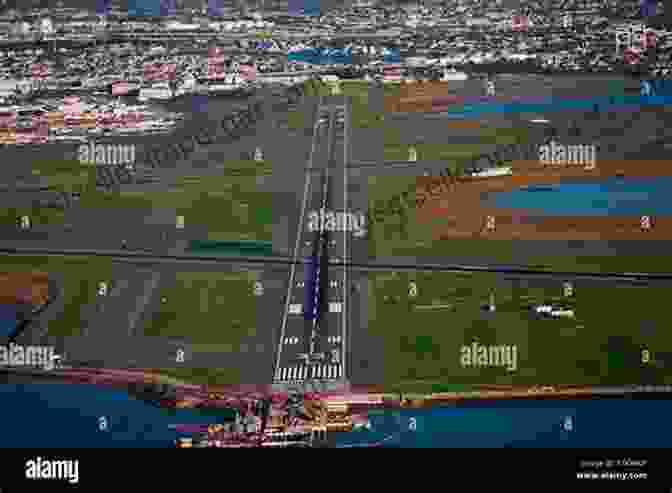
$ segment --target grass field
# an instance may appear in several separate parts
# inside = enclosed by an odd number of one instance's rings
[[[10,208],[0,208],[0,224],[5,225],[18,225],[21,217],[25,216],[29,217],[33,226],[44,225],[64,224],[65,220],[65,213],[61,210],[43,207],[14,207]]]
[[[32,171],[33,175],[38,176],[47,180],[50,186],[65,191],[82,191],[95,183],[95,168],[89,165],[82,164],[75,160],[40,160],[31,162]]]
[[[258,191],[256,178],[271,174],[271,163],[246,160],[231,160],[223,163],[221,174],[214,176],[185,176],[163,189],[152,188],[147,191],[103,191],[95,189],[95,172],[92,166],[83,166],[76,162],[40,162],[34,167],[56,189],[81,192],[80,206],[90,209],[135,209],[145,212],[160,208],[174,209],[177,215],[185,216],[185,223],[207,227],[209,240],[238,239],[270,240],[273,221],[272,210],[272,195]],[[42,208],[21,210],[16,209],[0,211],[0,221],[15,224],[21,215],[30,215],[34,224],[45,223],[64,223],[64,212]]]
[[[209,240],[231,239],[253,239],[262,241],[271,239],[272,231],[272,195],[257,191],[256,176],[244,176],[244,167],[235,168],[235,174],[229,173],[217,176],[193,177],[184,177],[165,190],[146,192],[114,192],[90,194],[82,199],[82,205],[92,209],[101,208],[131,208],[149,211],[153,208],[175,209],[176,215],[184,216],[187,224],[207,227]]]
[[[33,257],[5,256],[0,259],[0,271],[11,272],[22,272],[34,270],[60,274],[64,281],[63,290],[64,310],[49,323],[48,329],[49,335],[60,336],[75,336],[80,335],[81,308],[94,302],[97,295],[98,283],[104,281],[109,282],[113,277],[113,267],[111,261],[99,258],[63,259],[55,257]]]
[[[369,332],[383,341],[386,378],[385,387],[397,391],[431,392],[466,384],[635,384],[644,382],[671,383],[672,379],[670,368],[656,367],[657,363],[642,363],[642,350],[647,349],[653,362],[657,354],[672,352],[672,339],[666,329],[672,320],[672,315],[662,308],[667,289],[662,288],[623,286],[576,286],[572,298],[563,298],[562,285],[496,284],[494,274],[463,275],[430,273],[405,274],[389,273],[370,278],[370,313]],[[459,349],[475,340],[484,345],[512,345],[517,347],[517,370],[510,372],[502,367],[474,368],[462,367]],[[529,313],[528,305],[561,301],[575,310],[576,319],[539,319]],[[494,286],[497,310],[494,314],[481,311],[481,305],[487,303]],[[417,285],[416,298],[410,296],[411,280]]]
[[[240,383],[244,381],[240,368],[234,365],[226,366],[228,354],[241,353],[241,346],[249,337],[253,337],[257,330],[257,311],[254,285],[258,279],[255,273],[190,273],[182,272],[177,274],[175,283],[163,289],[160,294],[162,300],[161,307],[147,323],[144,329],[144,335],[177,338],[183,338],[189,341],[194,352],[212,352],[221,354],[222,367],[215,369],[184,368],[160,369],[159,373],[196,383],[226,384],[233,383]]]
[[[82,165],[76,161],[66,160],[39,160],[31,163],[33,174],[45,179],[56,190],[72,192],[85,190],[95,177],[92,167]],[[29,216],[33,225],[60,224],[65,223],[65,216],[62,210],[40,207],[15,207],[11,208],[0,208],[0,224],[17,224],[21,216]]]

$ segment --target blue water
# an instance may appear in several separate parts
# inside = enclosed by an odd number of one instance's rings
[[[650,178],[636,178],[620,179],[616,177],[592,182],[564,182],[545,188],[525,190],[524,188],[513,191],[493,193],[491,196],[495,207],[514,209],[538,210],[545,215],[554,216],[649,216],[672,215],[672,203],[669,199],[672,188],[672,176],[661,176]]]
[[[665,105],[672,104],[672,96],[666,95],[644,96],[645,95],[631,96],[616,95],[605,97],[586,99],[563,99],[551,98],[534,102],[515,102],[511,103],[491,102],[457,105],[445,113],[465,117],[472,117],[477,114],[486,113],[540,113],[560,111],[637,111],[639,107],[653,105]]]
[[[18,325],[18,310],[16,305],[0,304],[0,342],[13,335]]]
[[[672,410],[672,401],[640,401],[624,399],[619,400],[566,401],[488,402],[480,405],[423,409],[382,410],[371,414],[371,430],[337,434],[337,447],[364,445],[386,439],[386,445],[418,448],[453,447],[669,447],[672,442],[672,430],[666,425]],[[128,398],[127,394],[89,385],[41,384],[0,385],[0,432],[3,447],[133,447],[170,447],[178,434],[168,426],[174,424],[206,424],[217,420],[194,410],[164,410]],[[99,420],[103,416],[109,423],[106,431],[100,431]],[[571,423],[571,432],[563,428],[568,417]]]

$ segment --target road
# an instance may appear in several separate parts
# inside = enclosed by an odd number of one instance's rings
[[[233,266],[248,268],[263,266],[273,270],[285,270],[285,266],[306,264],[307,260],[299,257],[295,260],[284,256],[256,257],[234,256],[158,255],[149,253],[131,252],[120,250],[95,251],[79,250],[55,250],[40,248],[0,248],[0,253],[12,256],[96,257],[105,257],[115,261],[147,266],[163,264],[174,265],[189,265],[189,271],[229,269]],[[568,272],[540,270],[527,268],[523,265],[479,264],[460,264],[379,261],[348,262],[349,271],[359,273],[395,271],[413,271],[467,273],[489,272],[505,274],[525,278],[570,278],[610,282],[642,282],[669,283],[672,279],[672,273],[622,272]],[[344,262],[331,259],[328,265],[343,269]]]

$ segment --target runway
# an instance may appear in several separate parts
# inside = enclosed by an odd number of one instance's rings
[[[307,284],[310,280],[293,262],[290,271],[285,309],[283,313],[274,381],[279,384],[298,385],[305,381],[318,382],[339,381],[346,378],[343,354],[347,339],[347,276],[344,268],[338,269],[330,266],[317,277],[318,289],[327,286],[321,296],[326,296],[327,300],[317,302],[327,308],[317,325],[304,317]],[[293,260],[311,258],[316,234],[308,230],[306,218],[308,213],[322,209],[347,210],[347,168],[336,166],[337,162],[344,163],[344,156],[339,149],[341,139],[347,140],[347,109],[345,101],[326,98],[318,102],[313,129],[312,149],[308,161],[309,170],[318,162],[326,163],[327,173],[318,182],[310,172],[304,174],[304,186],[301,209],[296,226],[297,233],[293,253]],[[347,237],[345,231],[342,236],[337,233],[329,233],[322,247],[328,250],[330,255],[340,254],[347,258]],[[343,186],[336,180],[342,168]],[[313,360],[313,355],[319,355],[319,359]],[[309,358],[303,361],[301,354]]]

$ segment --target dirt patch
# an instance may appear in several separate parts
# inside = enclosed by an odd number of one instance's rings
[[[450,82],[438,81],[419,81],[412,83],[402,83],[394,92],[394,94],[388,94],[384,96],[384,110],[391,113],[398,112],[431,112],[433,107],[439,102],[443,105],[454,103],[459,103],[462,98],[455,96],[448,96],[450,87],[455,88],[455,84]]]

